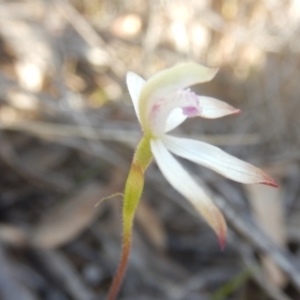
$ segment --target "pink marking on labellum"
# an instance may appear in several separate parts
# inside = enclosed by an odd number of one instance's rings
[[[182,113],[188,117],[194,117],[199,115],[200,113],[200,105],[199,100],[197,95],[189,89],[184,89],[186,90],[183,90],[178,93],[181,97],[185,97],[188,103],[188,106],[182,107]]]
[[[189,107],[183,107],[182,110],[183,114],[189,117],[194,117],[199,115],[199,109],[195,107],[191,106],[187,106]]]

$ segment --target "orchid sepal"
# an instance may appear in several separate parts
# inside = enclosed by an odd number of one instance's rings
[[[168,150],[174,154],[211,169],[220,174],[232,180],[246,184],[263,184],[275,187],[279,185],[268,175],[260,169],[229,154],[217,147],[200,141],[184,138],[180,138],[168,135],[164,135],[163,140],[164,144]]]
[[[151,139],[151,149],[158,167],[171,186],[186,198],[213,229],[218,237],[221,248],[223,248],[225,244],[227,229],[225,220],[221,212],[203,190],[180,164],[171,154],[167,149],[161,139]]]

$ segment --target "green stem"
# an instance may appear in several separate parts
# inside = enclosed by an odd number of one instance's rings
[[[123,280],[128,262],[131,247],[132,233],[132,229],[133,225],[134,215],[142,193],[144,184],[144,173],[150,163],[152,159],[152,154],[150,148],[150,141],[144,137],[140,142],[135,153],[131,167],[126,183],[125,187],[123,209],[123,228],[122,251],[120,260],[119,265],[110,288],[107,300],[115,300],[117,296]]]

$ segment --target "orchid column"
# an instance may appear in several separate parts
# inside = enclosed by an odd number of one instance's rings
[[[181,124],[188,118],[195,117],[200,117],[213,119],[241,112],[224,102],[210,97],[196,95],[188,87],[192,85],[209,81],[215,76],[217,70],[193,63],[186,63],[160,72],[146,81],[131,71],[127,75],[127,84],[134,106],[137,117],[141,125],[144,135],[137,148],[135,153],[125,187],[123,209],[123,245],[120,263],[109,292],[107,300],[114,300],[117,295],[125,273],[131,246],[131,236],[134,216],[144,185],[144,173],[151,161],[153,155],[160,170],[169,183],[192,204],[217,234],[221,248],[224,247],[226,236],[226,223],[221,212],[203,190],[174,157],[172,153],[214,170],[226,177],[236,181],[248,184],[259,183],[277,187],[277,183],[270,177],[259,169],[226,153],[217,147],[199,141],[171,136],[167,133]]]

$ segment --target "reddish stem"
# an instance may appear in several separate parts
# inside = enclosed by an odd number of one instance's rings
[[[119,265],[115,275],[113,279],[113,281],[110,287],[108,295],[107,300],[115,300],[117,296],[121,286],[125,274],[130,252],[131,244],[131,234],[129,233],[130,234],[125,234],[123,237],[123,244],[121,256]]]

